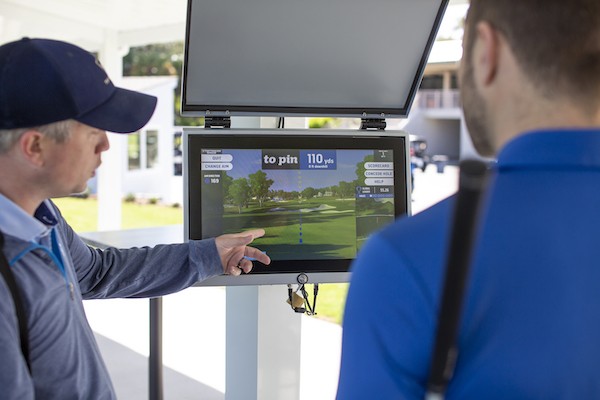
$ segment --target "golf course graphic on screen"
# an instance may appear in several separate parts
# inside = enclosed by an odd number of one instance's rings
[[[211,225],[211,231],[206,234],[238,232],[259,227],[264,228],[267,234],[253,243],[275,260],[352,259],[370,234],[393,220],[395,216],[394,199],[394,155],[391,149],[205,149],[201,150],[200,176],[203,226]]]

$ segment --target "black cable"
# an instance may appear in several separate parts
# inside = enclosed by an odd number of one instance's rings
[[[313,298],[314,296],[313,303],[313,311],[316,316],[317,294],[318,296],[319,285],[320,284],[316,283],[313,286]]]
[[[295,308],[293,302],[293,296],[292,285],[290,284],[288,284],[288,293],[289,303],[292,309],[295,311]]]
[[[308,311],[309,315],[314,315],[313,308],[312,308],[309,300],[307,291],[305,289],[304,285],[302,285],[301,289],[300,289],[305,301],[305,304]]]

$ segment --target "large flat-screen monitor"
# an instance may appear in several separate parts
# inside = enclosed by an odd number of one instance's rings
[[[291,1],[272,0],[188,0],[181,113],[188,116],[223,115],[287,115],[362,116],[372,118],[407,116],[418,87],[448,1],[444,0],[314,0]]]
[[[199,129],[184,132],[186,159],[184,172],[186,185],[185,226],[187,239],[201,239],[263,227],[267,234],[252,244],[271,256],[272,262],[269,267],[256,262],[252,273],[241,277],[225,277],[209,280],[206,284],[266,284],[295,283],[299,273],[305,273],[311,282],[326,282],[347,281],[350,264],[370,235],[401,215],[409,213],[409,176],[407,156],[408,137],[399,131],[389,136],[360,135],[355,132],[330,132],[326,135],[307,135],[305,131],[286,130],[285,136],[269,130],[238,130],[225,134]]]

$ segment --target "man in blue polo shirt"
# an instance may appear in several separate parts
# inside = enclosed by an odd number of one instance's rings
[[[466,25],[460,76],[464,117],[476,148],[483,155],[497,158],[486,197],[458,335],[458,356],[455,370],[445,398],[452,399],[600,399],[600,2],[596,0],[471,0]],[[346,306],[338,399],[423,399],[428,377],[439,309],[454,198],[450,198],[413,217],[404,218],[375,235],[361,251],[355,263]]]
[[[22,301],[27,337],[20,339],[19,321],[8,278],[0,279],[0,399],[115,399],[114,391],[83,309],[82,299],[125,297],[153,297],[175,292],[206,278],[223,273],[237,275],[252,270],[251,257],[268,265],[270,257],[247,245],[265,232],[261,229],[183,244],[121,250],[110,248],[103,251],[87,247],[62,217],[59,211],[49,199],[83,191],[87,182],[101,162],[101,153],[109,148],[106,131],[122,133],[134,132],[146,124],[154,111],[157,98],[115,87],[95,58],[84,50],[68,43],[52,40],[27,38],[0,46],[0,229],[4,238],[3,251]],[[29,351],[21,347],[24,342]]]

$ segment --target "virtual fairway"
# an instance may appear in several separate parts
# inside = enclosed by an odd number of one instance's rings
[[[305,201],[268,202],[261,207],[252,203],[239,214],[237,208],[227,208],[224,217],[224,229],[226,234],[254,228],[264,228],[267,234],[255,242],[256,246],[267,252],[272,259],[320,259],[353,258],[356,254],[356,228],[355,203],[354,199],[343,200],[329,199],[313,199]]]

